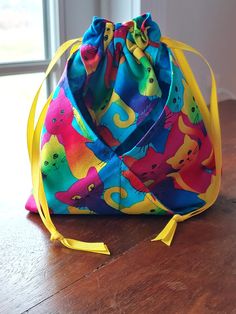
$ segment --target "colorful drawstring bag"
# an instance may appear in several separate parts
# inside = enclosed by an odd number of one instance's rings
[[[128,22],[115,24],[103,18],[94,17],[91,25],[82,38],[77,38],[64,43],[57,51],[46,72],[45,79],[62,54],[70,48],[70,52],[64,71],[56,88],[48,99],[36,123],[35,112],[42,83],[34,98],[28,121],[27,135],[29,156],[31,164],[33,192],[26,204],[26,209],[33,212],[38,212],[44,224],[51,234],[51,241],[58,240],[64,245],[73,249],[105,254],[111,254],[104,243],[89,243],[67,238],[58,232],[51,219],[51,214],[75,214],[120,215],[132,214],[155,215],[167,215],[171,217],[169,223],[152,241],[160,240],[170,246],[178,222],[181,222],[204,211],[214,203],[219,193],[222,167],[221,138],[218,110],[216,84],[211,67],[201,54],[186,44],[162,36],[158,26],[148,13],[137,17]],[[208,107],[201,93],[192,71],[185,57],[184,51],[193,52],[204,60],[210,69],[212,84],[210,106]]]

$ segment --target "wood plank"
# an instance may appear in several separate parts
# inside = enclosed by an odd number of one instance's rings
[[[22,205],[12,208],[5,208],[0,211],[0,225],[1,235],[0,248],[1,252],[0,259],[0,313],[20,313],[40,302],[71,284],[75,281],[91,272],[95,269],[100,267],[112,259],[118,256],[145,238],[151,238],[153,234],[161,230],[167,221],[166,217],[143,217],[138,216],[132,217],[107,217],[63,216],[52,217],[58,228],[63,234],[86,241],[105,241],[109,246],[112,256],[108,256],[70,250],[58,244],[50,242],[48,233],[44,228],[39,217],[34,214],[28,214],[23,210]],[[56,285],[51,279],[57,277]]]
[[[174,245],[170,248],[160,243],[152,243],[145,241],[132,248],[105,266],[93,272],[37,306],[27,313],[89,313],[204,313],[236,313],[236,300],[235,296],[236,286],[236,265],[235,261],[236,249],[235,235],[236,216],[226,209],[236,210],[236,205],[222,199],[212,208],[204,214],[178,226]],[[56,285],[58,278],[51,278],[52,282]]]

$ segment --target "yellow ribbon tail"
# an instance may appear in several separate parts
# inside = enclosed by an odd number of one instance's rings
[[[77,250],[84,251],[101,254],[110,255],[110,252],[107,246],[107,245],[102,242],[84,242],[72,239],[64,238],[63,239],[59,241],[65,246],[71,249]]]
[[[110,255],[110,252],[106,244],[105,244],[101,242],[85,242],[77,240],[66,238],[64,238],[56,229],[51,235],[50,241],[56,241],[56,240],[60,241],[63,245],[71,249],[77,250],[84,251],[101,254]]]
[[[177,226],[177,223],[181,221],[183,221],[183,217],[180,215],[174,215],[171,219],[167,224],[163,230],[153,239],[150,241],[161,241],[167,245],[170,246],[172,242]]]

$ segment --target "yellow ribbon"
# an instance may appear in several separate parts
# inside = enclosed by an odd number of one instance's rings
[[[167,245],[170,246],[175,233],[176,227],[177,227],[177,223],[182,221],[184,220],[183,216],[177,214],[172,217],[172,218],[161,232],[155,238],[150,241],[155,241],[160,240]]]
[[[35,119],[35,114],[40,91],[45,80],[61,56],[66,52],[69,47],[76,44],[72,49],[70,55],[75,51],[76,51],[74,47],[79,48],[79,44],[81,44],[81,38],[77,38],[66,42],[61,46],[57,50],[54,57],[47,68],[44,79],[35,95],[28,118],[27,131],[27,137],[28,151],[31,164],[32,181],[34,198],[38,209],[39,214],[45,226],[51,234],[51,241],[60,241],[65,246],[71,249],[103,254],[110,255],[110,253],[106,245],[102,242],[92,243],[84,242],[72,239],[66,238],[60,233],[58,232],[51,219],[49,210],[43,186],[42,176],[40,168],[40,137],[46,114],[49,105],[52,97],[52,93],[49,97],[39,117],[35,128],[34,129]]]
[[[214,181],[214,185],[211,191],[210,198],[206,204],[200,208],[185,215],[174,215],[162,231],[153,239],[150,241],[155,241],[159,240],[169,246],[170,246],[178,223],[190,218],[204,211],[213,205],[219,193],[220,189],[221,180],[222,158],[221,133],[218,106],[216,82],[213,71],[207,60],[195,49],[190,46],[178,41],[162,36],[161,41],[167,45],[172,51],[188,83],[198,104],[200,112],[201,112],[205,126],[211,141],[214,150],[216,170],[216,177]],[[211,90],[210,107],[210,111],[209,111],[204,98],[201,92],[194,75],[184,54],[184,51],[189,51],[199,56],[207,65],[210,71],[212,84]]]

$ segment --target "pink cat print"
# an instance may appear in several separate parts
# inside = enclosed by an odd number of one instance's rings
[[[46,128],[50,136],[52,135],[56,135],[60,143],[64,146],[66,154],[67,159],[71,170],[74,176],[78,178],[82,178],[86,175],[88,170],[91,165],[97,168],[101,168],[101,162],[94,154],[86,145],[87,142],[91,142],[90,140],[83,136],[72,126],[72,122],[74,117],[73,110],[72,106],[69,100],[65,95],[63,88],[61,88],[59,94],[57,98],[52,100],[48,109],[46,118],[45,123]],[[48,136],[47,134],[44,136]]]

